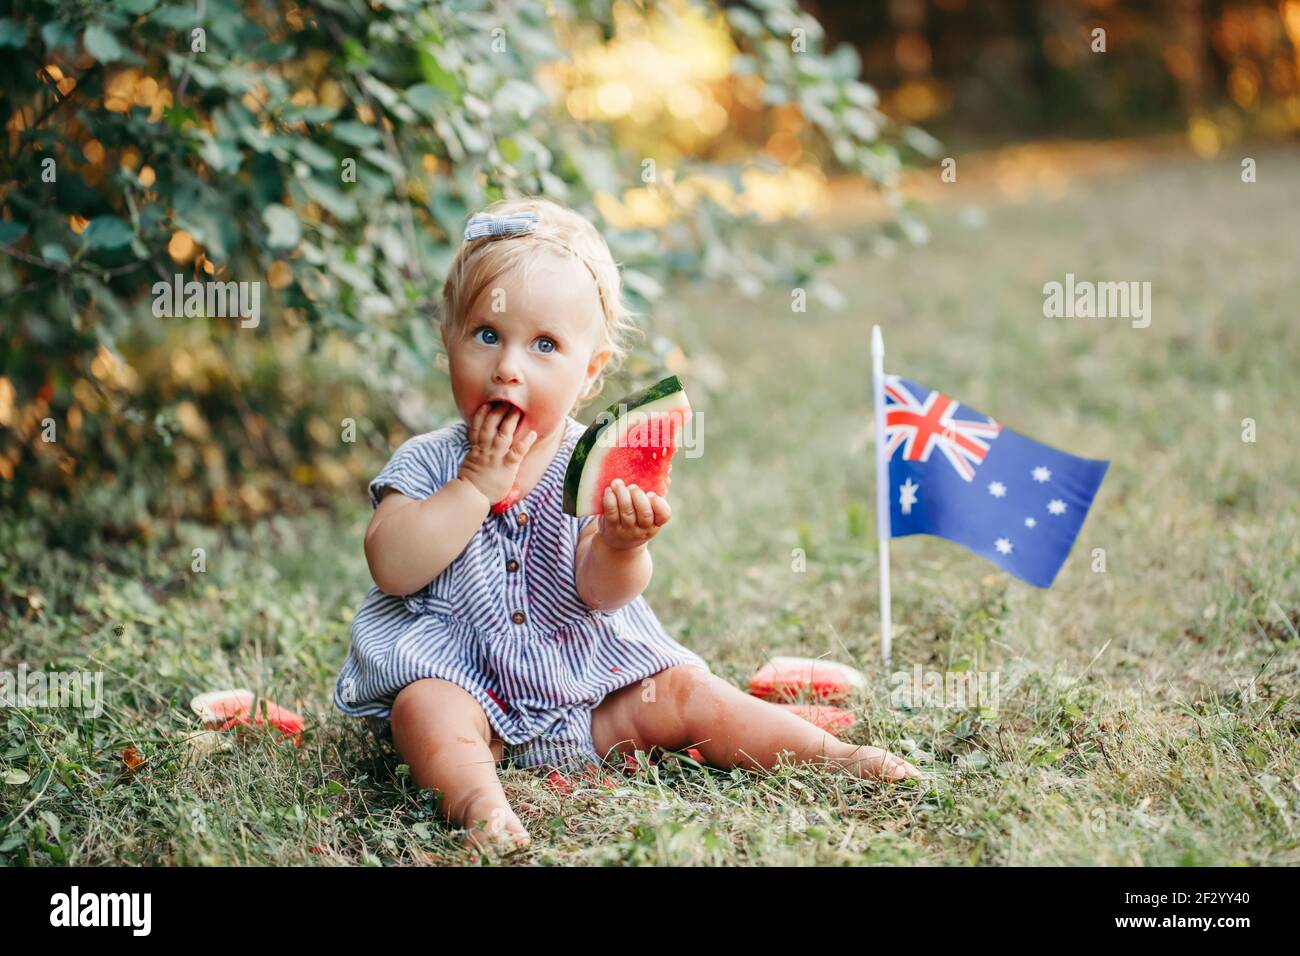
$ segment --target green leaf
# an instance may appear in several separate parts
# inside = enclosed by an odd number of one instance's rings
[[[334,216],[343,221],[352,221],[358,214],[358,208],[356,203],[350,196],[338,189],[314,178],[303,181],[303,187],[312,199],[318,203]]]
[[[57,815],[49,810],[40,811],[40,816],[46,823],[53,838],[58,839],[60,832],[60,821]]]
[[[364,46],[354,38],[349,37],[344,40],[343,47],[346,58],[349,64],[364,68],[369,65],[370,60],[369,55]]]
[[[92,249],[114,249],[128,244],[134,235],[129,224],[115,216],[101,216],[91,220],[82,236]]]
[[[113,62],[123,57],[124,51],[114,34],[99,24],[95,24],[87,28],[83,36],[83,42],[86,50],[99,61],[103,63]]]
[[[8,245],[18,240],[27,233],[27,227],[25,224],[9,221],[0,221],[0,245]]]
[[[199,24],[199,19],[196,8],[191,5],[178,5],[176,6],[164,6],[154,12],[151,16],[151,21],[169,29],[181,30]],[[188,42],[185,47],[188,51]]]
[[[425,77],[426,81],[448,95],[454,95],[460,90],[460,85],[452,74],[445,70],[437,59],[433,49],[426,49],[420,51],[418,59],[421,74]]]
[[[301,237],[301,224],[296,214],[290,209],[282,205],[272,205],[263,211],[263,220],[269,230],[268,245],[276,249],[290,249],[297,245]]]
[[[449,97],[445,91],[426,83],[421,83],[408,88],[405,92],[405,96],[408,103],[419,112],[428,117],[434,117],[437,113],[435,108],[439,105],[448,102]]]
[[[517,140],[509,137],[504,137],[498,140],[497,145],[504,160],[509,163],[513,164],[518,163],[522,155],[522,151]]]
[[[361,153],[364,159],[387,172],[392,176],[400,179],[406,176],[405,171],[401,165],[396,159],[379,149],[366,149]]]
[[[214,138],[204,130],[203,135],[207,137],[207,141],[199,151],[201,158],[220,172],[234,172],[242,163],[243,155],[237,144],[227,141]]]
[[[27,31],[23,24],[8,18],[0,19],[0,47],[11,47],[20,48],[27,43]]]
[[[372,127],[356,122],[348,121],[334,124],[332,130],[336,138],[348,144],[360,147],[372,146],[380,141],[381,137],[379,132]]]
[[[163,116],[164,120],[175,129],[179,129],[186,125],[198,125],[198,113],[190,106],[178,107],[164,107]]]
[[[146,13],[158,4],[158,0],[115,0],[113,6],[117,9],[125,13],[135,15]]]
[[[17,768],[13,768],[6,772],[2,782],[8,785],[21,785],[30,781],[30,775],[25,771]]]
[[[942,148],[940,141],[919,128],[910,126],[904,128],[902,132],[902,140],[909,146],[929,158],[936,158],[941,154]]]
[[[360,81],[362,86],[386,108],[391,110],[400,100],[398,93],[391,87],[370,74],[361,74]]]
[[[210,69],[194,60],[188,64],[189,73],[198,84],[206,89],[217,88],[221,83],[221,78],[216,71]]]
[[[301,121],[313,124],[331,121],[338,115],[339,111],[338,107],[315,105],[317,106],[294,107],[285,111],[284,118],[287,122]]]
[[[41,29],[41,36],[47,48],[51,50],[62,47],[70,47],[76,45],[77,33],[68,24],[61,22],[51,22],[44,25]]]
[[[48,261],[60,264],[68,264],[70,260],[66,250],[60,243],[47,243],[42,245],[40,250],[42,258]]]
[[[338,170],[338,161],[333,154],[308,139],[300,138],[294,143],[294,149],[298,156],[316,169],[334,172]]]

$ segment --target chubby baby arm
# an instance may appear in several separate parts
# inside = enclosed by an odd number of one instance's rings
[[[401,596],[415,592],[439,575],[458,557],[490,513],[492,503],[505,497],[516,478],[521,462],[537,438],[535,431],[514,439],[519,419],[517,411],[507,414],[505,408],[491,409],[486,404],[478,410],[468,429],[469,448],[458,475],[426,499],[416,500],[388,488],[368,526],[365,537],[365,553],[374,583],[385,593]]]
[[[427,499],[415,500],[389,488],[372,517],[365,536],[365,552],[372,578],[381,591],[394,595],[406,595],[418,590],[439,575],[463,550],[490,512],[491,502],[471,483],[459,477],[449,482]]]
[[[667,499],[616,479],[606,490],[603,500],[604,512],[584,532],[578,544],[575,559],[575,584],[579,595],[590,608],[606,611],[615,610],[635,600],[649,583],[653,572],[653,564],[647,544],[672,517]]]

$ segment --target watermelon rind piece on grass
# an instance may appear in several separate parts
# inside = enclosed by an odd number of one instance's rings
[[[666,497],[673,454],[681,444],[684,428],[693,413],[681,380],[674,375],[625,397],[602,411],[577,442],[567,467],[564,483],[562,508],[565,513],[579,518],[603,512],[601,500],[606,488],[617,477],[629,485],[636,485],[646,492]]]
[[[191,708],[201,718],[208,730],[225,731],[240,726],[259,726],[267,722],[282,734],[294,740],[295,745],[300,745],[305,722],[302,716],[291,710],[265,698],[258,698],[246,687],[202,693],[191,700]]]
[[[773,657],[756,672],[750,680],[750,694],[772,702],[798,702],[805,699],[821,703],[843,703],[864,692],[867,686],[866,676],[856,669],[834,661],[797,657]]]

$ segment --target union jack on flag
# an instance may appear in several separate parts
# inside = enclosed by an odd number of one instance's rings
[[[992,419],[976,414],[975,418],[956,418],[961,404],[937,391],[930,391],[924,400],[918,400],[908,384],[898,376],[887,376],[884,388],[886,399],[886,458],[891,458],[895,450],[902,444],[904,460],[926,462],[937,447],[965,481],[973,481],[977,466],[983,461],[989,450],[988,442],[998,436],[1001,426]]]
[[[923,533],[943,537],[978,553],[1019,578],[1040,587],[1050,586],[1071,549],[1110,463],[1073,456],[1019,434],[941,393],[896,376],[885,376],[885,457],[888,467],[891,538]]]

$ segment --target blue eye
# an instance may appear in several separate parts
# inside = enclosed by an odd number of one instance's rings
[[[551,338],[543,337],[538,340],[540,351],[547,353],[553,352],[557,347],[555,343]],[[540,348],[543,345],[549,345],[549,348]]]
[[[473,340],[489,345],[494,344],[499,340],[497,334],[491,327],[483,326],[474,331]],[[479,337],[480,333],[491,337],[487,339],[482,339]]]

